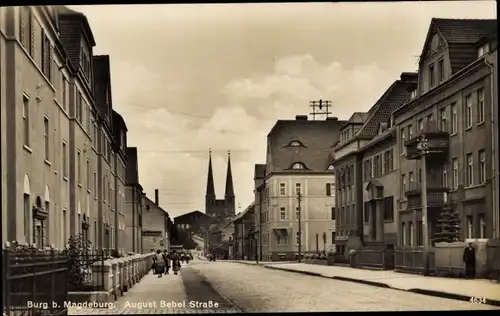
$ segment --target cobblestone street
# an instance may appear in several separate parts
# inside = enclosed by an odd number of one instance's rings
[[[249,265],[227,262],[214,262],[192,266],[193,268],[205,276],[214,288],[246,312],[291,312],[344,311],[420,311],[443,310],[486,310],[499,309],[494,306],[478,304],[455,300],[435,297],[390,289],[380,288],[369,285],[360,284],[264,268],[259,266]]]

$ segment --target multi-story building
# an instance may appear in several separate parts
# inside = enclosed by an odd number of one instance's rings
[[[139,182],[137,147],[126,147],[126,173],[124,206],[125,224],[125,236],[124,243],[126,252],[141,253],[143,248],[142,245],[142,221],[143,207],[142,203],[143,189]]]
[[[7,36],[6,32],[7,24],[7,7],[0,7],[0,151],[1,159],[0,170],[2,185],[0,198],[1,202],[0,206],[2,210],[7,210],[7,200],[6,191],[7,175],[6,171],[7,165],[7,160],[6,155],[7,151],[6,146],[6,108],[7,110],[6,89],[7,61],[6,56]],[[7,212],[2,211],[2,240],[4,241],[8,240],[7,231],[8,220],[7,216]]]
[[[113,150],[115,154],[113,163],[115,176],[114,180],[114,188],[116,211],[117,216],[115,216],[115,232],[116,238],[113,247],[123,252],[125,251],[125,194],[126,174],[126,166],[127,130],[128,132],[124,119],[120,114],[113,110],[113,130],[114,146]]]
[[[256,235],[255,216],[255,204],[252,202],[244,211],[237,215],[233,221],[234,225],[235,234],[233,240],[233,258],[243,260],[243,259],[250,260],[254,260],[258,249],[257,242],[258,244],[258,236]]]
[[[224,199],[217,199],[216,197],[213,174],[211,155],[211,150],[209,153],[209,165],[208,172],[206,193],[205,200],[205,210],[206,214],[212,217],[215,222],[220,222],[235,215],[235,197],[233,183],[231,165],[230,158],[230,154],[228,151],[228,159],[226,181],[225,192]]]
[[[84,15],[62,6],[38,6],[34,7],[1,7],[1,51],[2,149],[2,198],[2,215],[5,222],[3,238],[43,246],[52,244],[60,249],[66,245],[70,236],[80,234],[95,246],[102,247],[105,233],[104,217],[114,226],[116,216],[103,217],[100,207],[104,190],[101,182],[100,157],[102,149],[99,114],[96,107],[96,91],[102,91],[95,78],[92,51],[95,43],[89,23]],[[115,185],[114,168],[110,168],[110,184]],[[117,209],[114,199],[109,199],[108,206],[113,210]],[[106,88],[109,95],[109,68]],[[100,99],[98,105],[108,104]],[[16,104],[12,108],[6,104]],[[113,146],[108,151],[115,152]]]
[[[345,122],[333,117],[322,120],[309,121],[307,117],[298,115],[295,120],[279,120],[273,127],[268,135],[265,180],[267,201],[259,203],[262,207],[260,211],[262,215],[263,253],[270,260],[290,260],[298,256],[299,240],[304,252],[313,252],[326,250],[330,245],[331,240],[330,235],[336,230],[331,215],[335,207],[334,190],[335,185],[334,180],[333,157],[330,152],[332,147],[340,138],[340,128]],[[301,220],[301,230],[299,233],[299,215]]]
[[[336,247],[337,253],[346,255],[348,249],[358,249],[368,244],[395,245],[396,235],[393,222],[395,205],[394,194],[396,181],[394,174],[394,133],[391,121],[391,113],[409,99],[411,92],[416,86],[417,76],[413,73],[403,73],[400,78],[391,85],[367,113],[354,113],[341,130],[341,140],[335,147],[335,160],[334,165],[336,174],[337,228]]]
[[[265,180],[266,164],[255,164],[254,173],[254,195],[255,225],[257,233],[258,239],[257,248],[257,252],[259,260],[262,260],[263,256],[263,251],[262,253],[263,245],[263,240],[264,234],[262,230],[263,216],[263,211],[264,202],[268,199],[263,195],[266,193],[265,186]]]
[[[430,239],[438,231],[437,218],[445,205],[450,205],[458,211],[461,221],[461,238],[490,238],[499,236],[498,191],[498,171],[495,167],[498,143],[494,133],[497,123],[495,89],[497,37],[496,20],[461,20],[433,19],[423,48],[419,63],[418,86],[415,97],[393,113],[393,120],[397,128],[398,146],[397,155],[399,162],[398,174],[400,186],[397,199],[400,212],[398,224],[400,246],[423,245],[423,229],[428,229]],[[426,205],[427,218],[421,216]],[[424,189],[427,203],[422,201]]]
[[[142,204],[144,208],[143,214],[142,229],[142,253],[146,253],[158,250],[165,250],[170,251],[170,224],[169,215],[159,204],[159,194],[157,188],[155,191],[155,201],[150,200],[146,195],[142,195]]]

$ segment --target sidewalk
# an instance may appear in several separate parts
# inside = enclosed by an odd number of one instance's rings
[[[265,262],[258,265],[268,268],[323,277],[346,281],[355,282],[375,286],[446,298],[469,301],[474,297],[491,305],[500,306],[500,284],[494,283],[489,280],[481,279],[470,280],[438,277],[429,277],[384,270],[378,271],[335,266],[327,266],[299,263],[272,262],[274,263]],[[239,263],[256,265],[256,262],[244,261],[232,261]]]
[[[116,301],[109,304],[108,308],[80,308],[72,307],[68,309],[68,315],[105,315],[128,314],[163,314],[206,313],[209,311],[189,308],[188,300],[181,275],[167,275],[160,278],[150,272],[137,284]]]

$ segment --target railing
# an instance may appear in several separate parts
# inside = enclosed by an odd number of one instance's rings
[[[69,254],[70,274],[68,277],[68,285],[69,291],[102,291],[104,288],[104,273],[93,273],[93,265],[103,266],[106,257],[105,253],[102,249],[101,251],[95,251],[92,253],[86,253],[75,256]]]
[[[488,278],[493,280],[500,281],[500,245],[499,243],[489,242],[486,247],[487,255],[487,276]]]
[[[17,251],[14,249],[4,249],[2,262],[3,284],[3,311],[4,315],[67,315],[67,310],[65,303],[67,300],[68,291],[67,286],[68,264],[68,260],[66,255],[54,250],[43,251],[36,249]]]
[[[403,247],[397,248],[394,252],[395,270],[406,272],[412,272],[423,273],[425,265],[425,259],[423,253],[423,247],[419,246],[414,247]],[[429,251],[429,255],[428,259],[429,265],[429,269],[432,273],[435,269],[435,263],[434,254],[433,250]]]
[[[357,249],[355,257],[355,265],[357,266],[372,267],[386,269],[394,269],[394,251],[386,249]]]

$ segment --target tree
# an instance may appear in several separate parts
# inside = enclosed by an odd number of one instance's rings
[[[451,205],[446,205],[442,210],[439,216],[437,221],[437,225],[439,230],[433,237],[433,242],[454,242],[459,240],[460,236],[460,222],[459,218],[458,213],[455,208]]]

